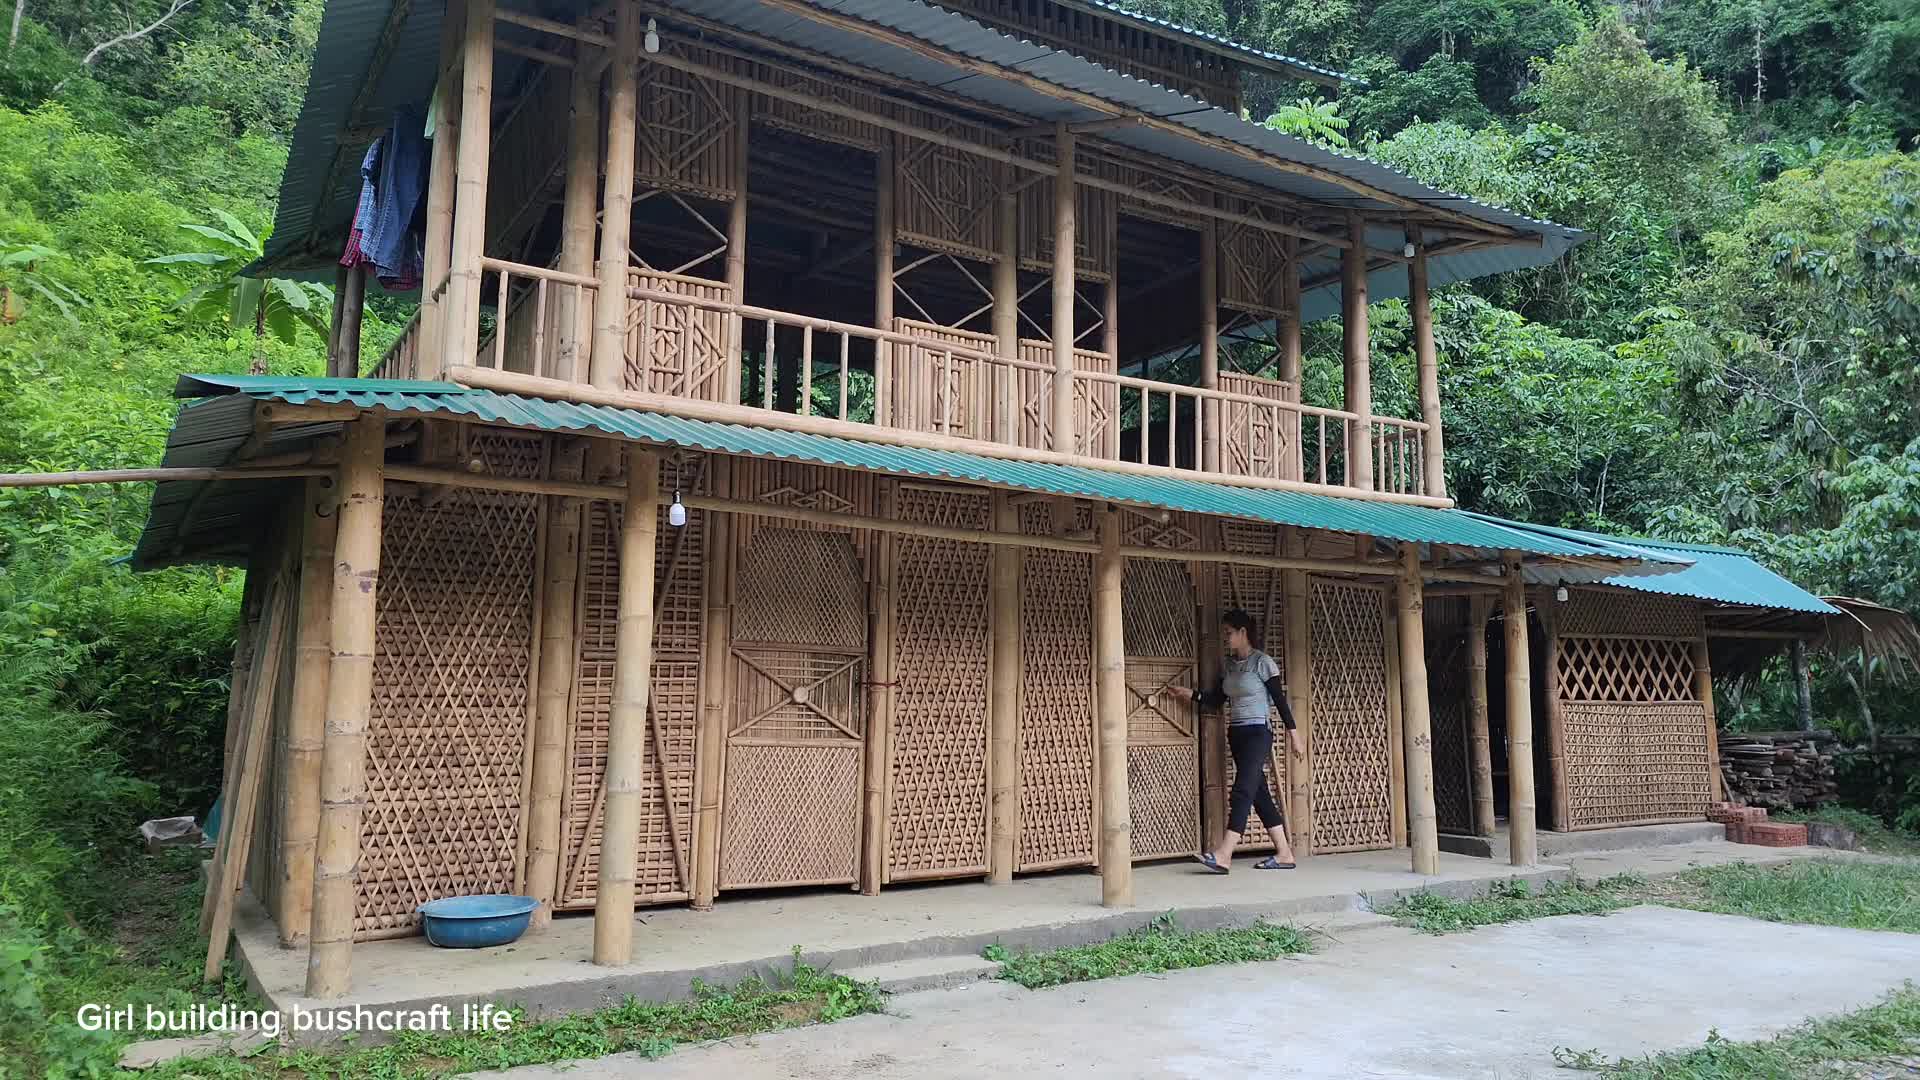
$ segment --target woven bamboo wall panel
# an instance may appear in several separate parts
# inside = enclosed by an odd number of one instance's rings
[[[1111,459],[1118,455],[1120,396],[1119,384],[1075,380],[1075,435],[1080,454]],[[1022,369],[1018,378],[1017,405],[1020,446],[1036,448],[1051,447],[1051,401],[1053,394],[1053,372]],[[1075,349],[1074,358],[1076,370],[1112,373],[1116,370],[1111,356],[1088,349]],[[1054,360],[1051,342],[1043,339],[1021,339],[1019,357],[1028,363],[1052,365]]]
[[[387,495],[383,526],[372,701],[367,740],[367,801],[362,825],[355,934],[359,939],[410,932],[417,924],[417,905],[442,896],[517,891],[530,700],[540,500],[535,496],[450,488],[429,508],[414,489],[396,488]],[[544,472],[543,438],[490,431],[475,436],[467,449],[497,475],[538,476]]]
[[[1698,701],[1657,704],[1568,702],[1563,707],[1570,828],[1585,829],[1662,820],[1698,820],[1705,814],[1711,795],[1705,709]]]
[[[896,236],[901,242],[985,262],[996,262],[1001,248],[995,207],[1001,185],[999,164],[966,151],[901,135],[896,141]],[[979,126],[941,119],[933,127],[939,134],[983,141]]]
[[[1702,603],[1691,599],[1650,595],[1617,589],[1573,589],[1566,603],[1556,605],[1555,620],[1558,634],[1580,636],[1607,635],[1694,640],[1704,635]]]
[[[1184,512],[1149,513],[1123,508],[1118,511],[1121,515],[1123,543],[1132,546],[1152,547],[1164,550],[1189,551],[1201,550],[1203,546],[1204,519],[1197,515]]]
[[[1117,196],[1119,211],[1131,216],[1197,230],[1202,227],[1206,219],[1201,213],[1182,210],[1177,207],[1204,207],[1213,205],[1215,194],[1192,169],[1162,167],[1139,158],[1077,148],[1078,156],[1086,160],[1080,166],[1083,172],[1174,201],[1174,207],[1158,201],[1148,202],[1123,195]]]
[[[1279,315],[1279,283],[1287,261],[1281,234],[1271,230],[1236,222],[1222,222],[1218,236],[1220,262],[1218,279],[1221,306],[1266,317]],[[1236,213],[1279,223],[1283,215],[1254,201],[1230,196],[1221,199],[1222,207]]]
[[[709,401],[730,400],[726,379],[729,366],[727,315],[719,311],[656,300],[630,299],[625,334],[625,389]],[[630,266],[626,280],[631,287],[722,302],[731,301],[731,288],[722,282]]]
[[[992,366],[943,350],[943,345],[992,354],[998,350],[994,336],[907,319],[895,319],[894,331],[929,341],[927,346],[907,346],[896,343],[890,351],[891,377],[888,384],[891,426],[916,431],[982,439],[995,438],[992,403],[996,401],[996,386],[988,381],[1004,378],[1007,368]]]
[[[1111,224],[1119,196],[1106,190],[1079,185],[1075,194],[1075,275],[1078,280],[1108,282],[1116,260]],[[1020,263],[1024,269],[1050,273],[1054,255],[1055,179],[1047,175],[1028,184],[1019,194]],[[1051,142],[1044,146],[1032,145],[1033,158],[1049,163],[1053,158]]]
[[[857,874],[861,748],[858,743],[821,743],[807,746],[745,744],[729,746],[726,767],[726,799],[719,874],[721,888],[850,883]]]
[[[860,516],[872,516],[875,507],[873,474],[851,470],[779,461],[765,458],[744,458],[733,461],[733,492],[738,499]],[[767,518],[741,513],[734,516],[735,543],[743,548],[750,545],[756,532],[767,527],[807,531],[822,530],[845,534],[849,531],[830,526]],[[865,530],[851,532],[855,548],[864,566],[871,553],[871,534]]]
[[[1196,629],[1197,611],[1193,588],[1186,565],[1163,559],[1132,559],[1127,562],[1123,577],[1123,626],[1126,651],[1129,657],[1176,658],[1187,664],[1196,656]]]
[[[1195,667],[1193,659],[1164,659],[1148,657],[1127,656],[1126,682],[1129,692],[1129,742],[1143,745],[1154,744],[1189,743],[1196,738],[1196,716],[1193,704],[1162,693],[1169,686],[1194,686]]]
[[[1191,739],[1181,743],[1127,746],[1131,825],[1131,848],[1134,859],[1161,858],[1194,854],[1200,845],[1198,745]]]
[[[1229,400],[1221,403],[1222,471],[1227,474],[1300,480],[1303,466],[1299,434],[1301,418],[1297,412]],[[1223,371],[1218,377],[1221,391],[1264,398],[1278,402],[1297,402],[1298,387],[1291,383]]]
[[[733,126],[745,120],[743,95],[731,86],[656,64],[641,64],[638,79],[638,115],[644,119],[636,128],[635,173],[638,186],[673,190],[728,201],[744,182],[734,149]]]
[[[1557,660],[1559,696],[1566,701],[1631,702],[1661,702],[1688,701],[1694,699],[1694,662],[1690,642],[1680,640],[1569,636],[1560,638]]]
[[[1312,578],[1310,596],[1313,732],[1313,851],[1345,851],[1384,848],[1392,844],[1392,798],[1391,734],[1388,713],[1384,599],[1382,587]]]
[[[989,601],[990,549],[986,546],[903,534],[896,538],[894,612],[895,695],[890,741],[887,858],[889,880],[986,872],[987,865],[987,719],[991,615]],[[973,529],[991,528],[992,502],[985,493],[902,488],[896,494],[895,511],[899,520]]]
[[[750,544],[739,553],[734,640],[738,643],[786,643],[858,653],[863,650],[869,633],[865,597],[857,586],[865,578],[850,535],[769,526],[756,531]]]
[[[1469,601],[1459,597],[1429,597],[1425,599],[1424,636],[1431,723],[1436,814],[1441,831],[1467,833],[1472,831],[1472,799],[1468,733],[1469,695],[1467,661],[1467,617]]]
[[[1225,612],[1237,608],[1245,611],[1256,620],[1255,645],[1279,661],[1285,657],[1286,629],[1284,622],[1284,574],[1268,567],[1220,563],[1218,567],[1221,611]],[[1221,543],[1225,551],[1269,555],[1281,553],[1280,530],[1275,526],[1225,519],[1219,522]]]
[[[1091,617],[1092,557],[1073,553],[1028,549],[1022,552],[1021,618],[1022,683],[1019,720],[1020,806],[1017,864],[1022,871],[1092,863],[1095,856],[1092,826],[1094,721]],[[1054,504],[1034,503],[1020,507],[1023,533],[1054,535]],[[1075,514],[1076,521],[1061,523],[1061,531],[1083,527],[1084,514]]]

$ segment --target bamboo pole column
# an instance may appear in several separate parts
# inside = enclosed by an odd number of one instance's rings
[[[1001,544],[992,551],[992,594],[991,691],[989,717],[989,774],[991,778],[989,880],[993,884],[1010,884],[1016,860],[1016,833],[1019,823],[1020,798],[1018,763],[1019,690],[1022,667],[1020,577],[1025,548]],[[1019,532],[1018,509],[1005,491],[993,495],[995,531],[1010,534]]]
[[[896,158],[892,133],[883,133],[875,156],[874,325],[879,329],[892,330],[895,310],[896,224]],[[893,369],[891,343],[877,340],[875,347],[874,396],[875,423],[883,426],[892,424]]]
[[[596,52],[583,42],[576,47],[575,65],[572,71],[566,168],[563,195],[561,247],[558,268],[563,272],[584,277],[593,275],[599,174],[600,76],[595,66],[589,62]],[[582,290],[570,288],[559,290],[554,370],[546,374],[572,382],[588,379],[594,313]]]
[[[325,730],[320,771],[320,802],[316,846],[306,996],[318,998],[340,997],[349,989],[362,818],[366,797],[366,732],[372,697],[383,508],[384,420],[376,413],[348,423],[340,470],[341,496],[332,566]]]
[[[609,69],[606,147],[593,337],[589,368],[591,385],[598,389],[617,390],[624,388],[629,246],[631,234],[637,128],[637,67],[640,35],[639,12],[633,3],[619,3],[615,8],[613,57]]]
[[[1402,545],[1401,556],[1402,568],[1398,583],[1401,693],[1413,872],[1430,876],[1439,872],[1438,832],[1434,788],[1430,705],[1424,638],[1424,603],[1419,544],[1410,542]]]
[[[534,753],[529,797],[527,890],[540,904],[533,914],[532,926],[544,926],[550,921],[559,886],[562,798],[567,776],[566,741],[575,668],[576,607],[583,505],[578,498],[554,497],[548,516],[540,621],[540,652],[536,698]],[[581,440],[557,449],[552,468],[556,479],[578,481],[582,476],[585,445]]]
[[[1703,708],[1704,717],[1710,792],[1713,800],[1718,801],[1725,798],[1719,761],[1717,723],[1708,640],[1704,635],[1692,642],[1691,647],[1694,669],[1694,691]],[[1795,645],[1803,649],[1803,643],[1796,640]]]
[[[1292,837],[1297,856],[1311,856],[1314,818],[1313,795],[1313,709],[1311,672],[1310,581],[1305,570],[1282,571],[1285,593],[1284,619],[1285,637],[1284,674],[1291,708],[1302,740],[1307,748],[1306,754],[1293,759],[1291,772],[1293,797]],[[1300,529],[1291,527],[1284,544],[1288,557],[1305,558],[1307,537]]]
[[[361,332],[363,320],[367,274],[367,266],[363,263],[347,269],[343,281],[343,290],[340,297],[336,344],[328,359],[328,376],[335,378],[357,378],[360,372]]]
[[[283,946],[307,939],[312,912],[314,865],[320,810],[320,778],[325,737],[327,679],[330,660],[330,610],[333,591],[333,560],[338,519],[334,483],[331,477],[316,477],[306,480],[294,665],[279,783],[282,836],[279,863],[280,885],[275,919]]]
[[[1279,378],[1293,386],[1296,401],[1300,400],[1303,357],[1299,260],[1299,239],[1285,235],[1282,239],[1285,262],[1281,271],[1280,294],[1280,313],[1277,324],[1277,346],[1279,354]],[[1282,413],[1282,422],[1291,426],[1292,458],[1282,476],[1296,481],[1306,478],[1303,416]]]
[[[1531,673],[1525,587],[1518,553],[1508,552],[1502,554],[1506,579],[1502,595],[1506,672],[1506,718],[1508,753],[1510,863],[1515,866],[1533,866],[1539,861],[1536,831],[1536,802],[1532,740]]]
[[[743,113],[737,115],[733,135],[733,147],[738,187],[729,203],[726,236],[725,278],[730,298],[734,304],[744,304],[747,265],[748,177],[750,169],[749,150],[750,123]],[[729,349],[720,401],[737,404],[741,394],[741,349],[744,337],[744,320],[735,312],[727,314]]]
[[[1200,283],[1200,368],[1199,379],[1202,389],[1217,390],[1219,383],[1218,298],[1218,227],[1215,219],[1208,217],[1201,226]],[[1202,469],[1209,473],[1221,472],[1221,402],[1211,397],[1204,399],[1202,422]]]
[[[1437,352],[1433,331],[1426,248],[1420,227],[1411,224],[1407,230],[1408,241],[1413,246],[1413,256],[1409,265],[1410,290],[1408,300],[1414,332],[1421,418],[1428,426],[1421,439],[1424,494],[1445,498],[1443,425],[1437,366]]]
[[[1476,836],[1491,837],[1495,831],[1495,809],[1492,777],[1486,634],[1489,603],[1484,595],[1470,597],[1466,644],[1467,648],[1468,724],[1473,829]]]
[[[425,212],[424,261],[419,318],[418,365],[421,377],[437,376],[442,369],[445,334],[446,298],[443,291],[450,266],[456,173],[461,125],[462,95],[454,79],[462,70],[465,0],[448,0],[442,22],[438,75],[434,96],[436,111]]]
[[[716,896],[720,848],[722,795],[732,682],[731,636],[733,551],[733,514],[706,511],[706,605],[703,634],[702,710],[695,751],[695,806],[691,898],[693,908],[710,909]],[[715,458],[709,466],[712,494],[723,499],[731,494],[732,458]]]
[[[1368,491],[1374,489],[1369,323],[1365,236],[1365,219],[1358,213],[1349,216],[1350,246],[1344,251],[1342,269],[1343,285],[1344,409],[1355,414],[1345,445],[1347,485]]]
[[[1216,850],[1223,838],[1228,811],[1227,750],[1224,715],[1220,710],[1196,710],[1202,782],[1202,850]],[[1224,649],[1219,636],[1223,611],[1222,568],[1209,563],[1189,563],[1189,570],[1197,582],[1198,611],[1196,689],[1214,686],[1219,678]],[[1224,547],[1219,519],[1203,518],[1203,548],[1218,551]]]
[[[1051,409],[1052,436],[1051,449],[1060,453],[1078,453],[1078,441],[1075,429],[1074,382],[1077,199],[1075,135],[1065,120],[1057,122],[1055,133],[1057,172],[1054,181],[1054,226],[1050,331],[1054,364]]]
[[[869,682],[871,690],[863,751],[862,822],[860,868],[860,891],[866,895],[877,895],[886,880],[888,789],[890,762],[889,748],[895,699],[894,688],[896,673],[894,642],[896,603],[894,594],[896,541],[893,533],[883,533],[872,538],[874,552],[869,615],[872,667]],[[880,516],[891,518],[896,508],[897,482],[882,480],[876,488]]]
[[[1004,191],[996,197],[996,226],[1000,243],[997,258],[992,267],[990,281],[992,301],[991,323],[997,355],[1011,362],[1019,358],[1018,260],[1019,256],[1018,195]],[[998,368],[993,391],[995,396],[994,439],[1012,445],[1018,442],[1015,405],[1019,375],[1009,364]]]
[[[1547,764],[1551,800],[1550,815],[1551,828],[1555,831],[1569,830],[1570,810],[1566,768],[1564,715],[1559,661],[1563,647],[1559,631],[1557,603],[1550,599],[1536,609],[1542,623],[1545,652],[1543,663],[1543,698],[1546,712]]]
[[[653,648],[655,573],[659,492],[659,463],[655,452],[634,443],[626,451],[627,498],[618,539],[619,569],[613,686],[609,722],[602,833],[594,922],[593,963],[604,966],[626,965],[631,959],[644,746],[647,740],[648,698]]]
[[[448,279],[445,302],[444,333],[440,372],[458,364],[472,364],[478,349],[481,293],[481,259],[484,253],[486,201],[491,142],[491,98],[495,33],[495,0],[466,0],[466,16],[462,39],[462,106]]]
[[[1100,816],[1100,869],[1103,907],[1130,907],[1133,903],[1127,718],[1128,714],[1122,598],[1125,559],[1121,552],[1122,523],[1117,509],[1109,505],[1098,511],[1101,549],[1095,561],[1093,611],[1096,663],[1099,755],[1097,761]]]

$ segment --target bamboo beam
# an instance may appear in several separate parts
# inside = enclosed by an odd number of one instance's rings
[[[1096,647],[1099,756],[1097,760],[1100,819],[1100,872],[1103,907],[1129,907],[1133,905],[1130,793],[1128,778],[1128,690],[1126,685],[1122,595],[1125,558],[1121,552],[1122,523],[1117,508],[1107,507],[1097,511],[1101,540],[1094,571],[1093,626]]]
[[[333,586],[332,568],[338,522],[335,490],[331,478],[308,478],[305,487],[295,655],[279,784],[281,833],[279,864],[280,883],[275,918],[282,946],[289,946],[307,939],[312,911],[315,850],[319,827],[321,770],[324,745]]]
[[[102,470],[52,473],[22,473],[0,474],[0,488],[25,488],[144,482],[240,480],[330,476],[334,470],[327,465],[264,468],[226,468],[170,467],[144,469]]]
[[[619,3],[615,9],[615,39],[611,53],[606,113],[605,177],[603,183],[593,340],[590,358],[590,383],[597,389],[621,389],[625,380],[625,328],[629,302],[626,291],[632,219],[637,128],[637,67],[640,33],[639,12],[633,3]]]
[[[1296,854],[1305,858],[1313,853],[1314,817],[1313,783],[1314,739],[1311,652],[1310,581],[1305,570],[1291,569],[1284,571],[1285,676],[1289,700],[1301,738],[1307,749],[1305,754],[1294,758],[1291,772],[1293,793],[1293,838]],[[1306,533],[1297,528],[1289,528],[1284,543],[1288,558],[1304,560],[1307,543]]]
[[[561,805],[568,771],[566,744],[575,667],[576,612],[583,505],[577,500],[564,497],[548,508],[540,620],[540,657],[536,698],[533,765],[530,781],[528,824],[527,891],[541,905],[534,911],[533,926],[544,926],[551,920],[553,904],[558,894],[562,823]],[[560,477],[582,476],[586,443],[577,441],[555,449],[551,470]]]
[[[1218,224],[1209,218],[1201,228],[1199,304],[1200,308],[1200,386],[1208,390],[1219,390],[1218,253]],[[1202,419],[1202,470],[1215,474],[1221,472],[1221,407],[1217,400],[1204,397]]]
[[[387,466],[386,475],[388,482],[408,483],[588,499],[609,499],[624,502],[628,493],[623,489],[569,480],[519,478],[440,467],[404,465]]]
[[[1468,707],[1467,715],[1473,826],[1475,836],[1492,837],[1495,831],[1495,809],[1492,777],[1486,634],[1490,597],[1476,594],[1469,599],[1469,617],[1466,631]]]
[[[1062,120],[1055,131],[1056,160],[1059,170],[1054,183],[1054,227],[1050,332],[1054,364],[1051,409],[1052,436],[1050,449],[1064,453],[1078,453],[1080,448],[1075,427],[1073,384],[1075,332],[1076,215],[1075,164],[1076,138]]]
[[[1532,728],[1531,675],[1525,585],[1520,573],[1520,558],[1518,552],[1505,552],[1506,586],[1502,599],[1506,670],[1506,719],[1508,754],[1510,863],[1515,866],[1533,866],[1538,860]]]
[[[1018,776],[1018,700],[1022,665],[1020,587],[1024,549],[1001,545],[992,554],[992,595],[991,690],[989,716],[989,774],[991,778],[989,880],[993,884],[1010,884],[1017,859],[1016,840],[1020,807]],[[1004,492],[993,496],[995,529],[1004,535],[1018,532],[1019,512]]]
[[[1351,243],[1343,258],[1342,310],[1344,361],[1344,410],[1355,414],[1345,445],[1347,484],[1368,492],[1374,489],[1368,292],[1365,247],[1365,219],[1353,213],[1348,220]]]
[[[613,688],[609,720],[602,835],[594,919],[593,964],[618,967],[631,962],[641,792],[644,782],[643,755],[648,733],[648,697],[653,649],[657,515],[649,510],[659,499],[659,462],[655,452],[637,445],[626,448],[626,480],[630,504],[623,514],[619,538],[619,572]]]
[[[558,270],[581,279],[594,275],[600,136],[600,75],[583,62],[575,67],[570,76],[570,103],[562,213],[562,233]],[[554,372],[575,382],[589,379],[594,316],[580,288],[559,289]],[[584,62],[590,47],[582,43],[575,52]]]
[[[1409,802],[1409,824],[1413,873],[1431,875],[1439,873],[1438,827],[1435,804],[1430,704],[1424,637],[1424,607],[1418,543],[1402,543],[1402,570],[1398,583],[1401,682],[1403,722]]]
[[[320,772],[320,808],[315,860],[310,940],[305,995],[317,999],[343,996],[350,987],[361,825],[366,796],[366,731],[372,696],[383,507],[384,420],[371,416],[348,425],[341,453],[340,500],[332,569],[325,731]]]
[[[1709,646],[1704,636],[1693,641],[1690,646],[1694,665],[1694,692],[1703,707],[1710,791],[1714,801],[1721,801],[1725,796],[1719,762],[1717,720],[1713,689]]]
[[[1444,458],[1442,414],[1428,277],[1427,252],[1420,225],[1408,225],[1407,236],[1415,251],[1409,266],[1410,291],[1407,303],[1412,315],[1422,420],[1429,426],[1422,438],[1423,461],[1422,472],[1426,494],[1445,498]]]
[[[1547,716],[1547,768],[1551,786],[1551,828],[1556,831],[1569,830],[1570,811],[1566,765],[1564,712],[1559,674],[1559,660],[1562,648],[1556,608],[1553,603],[1543,603],[1536,609],[1541,618],[1545,648],[1543,668],[1543,695]]]
[[[449,267],[445,304],[446,310],[441,369],[472,362],[478,348],[482,274],[480,261],[484,254],[486,203],[491,144],[491,112],[495,31],[495,0],[466,0],[466,14],[462,45],[462,105]]]
[[[873,548],[874,563],[869,593],[872,661],[871,692],[863,750],[861,855],[859,869],[861,893],[876,896],[886,881],[887,798],[896,674],[894,639],[896,611],[894,592],[896,548],[890,533],[876,537]],[[894,513],[897,486],[891,482],[876,485],[877,508],[889,518]]]

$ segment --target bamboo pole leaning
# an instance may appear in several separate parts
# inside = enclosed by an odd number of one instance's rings
[[[734,548],[732,515],[714,514],[705,521],[705,605],[702,648],[701,715],[696,737],[691,905],[698,910],[710,909],[717,895],[725,762],[734,666],[731,650],[732,584]],[[717,458],[708,489],[723,499],[732,489],[732,458]]]
[[[1129,907],[1133,905],[1130,793],[1128,774],[1128,691],[1125,680],[1125,650],[1122,600],[1125,558],[1121,553],[1122,523],[1117,509],[1107,506],[1097,512],[1102,547],[1095,561],[1093,609],[1096,647],[1099,755],[1100,865],[1103,907]]]
[[[533,927],[549,923],[557,896],[562,825],[561,804],[567,775],[566,740],[575,670],[575,641],[581,529],[584,507],[579,501],[562,497],[549,509],[540,620],[540,655],[535,712],[534,752],[527,831],[527,890],[540,905],[533,914]],[[551,469],[560,479],[577,480],[582,474],[586,445],[579,442],[557,449]]]
[[[1401,683],[1412,869],[1416,874],[1433,875],[1439,872],[1438,828],[1435,803],[1430,705],[1424,637],[1424,604],[1418,543],[1402,544],[1403,569],[1398,584]]]
[[[1508,751],[1510,863],[1515,866],[1533,866],[1539,861],[1536,831],[1537,813],[1532,742],[1533,723],[1526,593],[1518,552],[1505,552],[1503,557],[1506,567],[1506,587],[1502,597],[1506,670],[1506,720]]]
[[[1475,594],[1468,599],[1469,617],[1466,632],[1469,701],[1467,718],[1471,784],[1472,823],[1475,836],[1491,837],[1495,830],[1495,806],[1492,774],[1486,637],[1489,597]]]
[[[276,920],[283,946],[307,938],[312,909],[314,865],[320,810],[320,777],[325,736],[326,694],[329,667],[333,561],[338,523],[336,490],[330,478],[316,478],[306,481],[294,670],[280,785],[282,839],[279,860],[280,884]]]

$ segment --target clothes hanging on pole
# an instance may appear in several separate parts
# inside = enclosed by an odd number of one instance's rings
[[[383,287],[392,292],[419,288],[423,271],[424,196],[430,159],[421,110],[410,106],[395,109],[389,130],[371,145],[363,159],[361,195],[341,265],[369,264]]]

